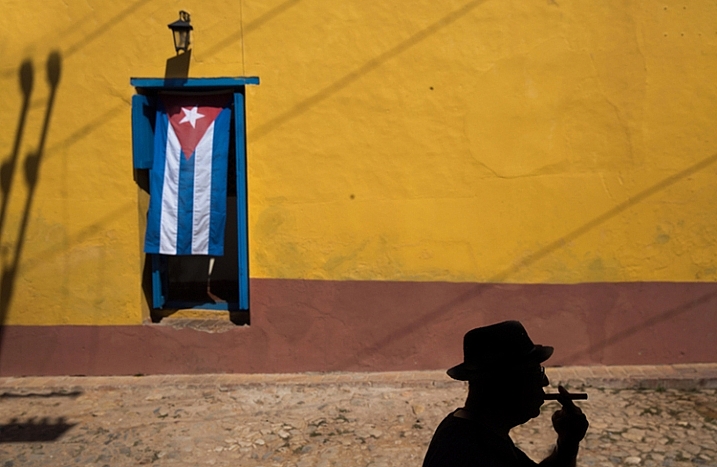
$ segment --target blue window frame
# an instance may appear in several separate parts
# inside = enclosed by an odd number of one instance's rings
[[[153,309],[172,308],[193,308],[238,311],[249,311],[248,221],[246,161],[245,85],[259,85],[258,77],[240,77],[235,78],[189,78],[185,79],[131,78],[130,83],[138,90],[132,99],[132,123],[133,165],[136,170],[147,170],[152,167],[154,140],[154,124],[157,92],[164,91],[200,92],[222,90],[233,93],[233,111],[232,140],[229,146],[234,148],[234,159],[230,166],[236,168],[230,176],[228,195],[236,195],[235,223],[233,209],[228,209],[228,232],[236,228],[236,233],[231,239],[227,239],[227,250],[223,266],[235,277],[235,292],[226,292],[227,301],[214,301],[207,295],[201,297],[196,294],[187,296],[177,291],[183,287],[172,286],[173,276],[177,276],[180,260],[162,255],[148,254],[147,261],[151,269],[151,304]],[[227,255],[236,255],[236,264],[231,264],[235,258]],[[189,269],[196,269],[196,261]]]

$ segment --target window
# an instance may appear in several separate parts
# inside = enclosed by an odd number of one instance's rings
[[[148,173],[153,161],[155,122],[158,94],[165,91],[179,91],[183,93],[205,93],[209,91],[225,91],[232,94],[227,179],[227,193],[226,226],[224,234],[224,255],[213,257],[204,255],[192,256],[179,256],[156,254],[147,254],[146,263],[148,269],[146,289],[151,291],[150,307],[154,310],[189,308],[216,310],[249,311],[248,250],[245,120],[245,85],[259,83],[258,78],[147,79],[134,77],[131,82],[139,94],[134,95],[132,101],[133,163],[139,184],[142,179],[147,186],[150,197],[159,195],[151,189]]]

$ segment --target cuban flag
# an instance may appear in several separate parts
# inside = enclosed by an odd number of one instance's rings
[[[231,112],[229,95],[163,95],[158,100],[156,119],[153,164],[150,174],[150,200],[145,241],[145,252],[168,255],[200,255],[223,256],[226,218],[227,173]]]

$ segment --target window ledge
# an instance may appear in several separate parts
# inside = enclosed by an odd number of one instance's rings
[[[159,322],[150,323],[151,325],[158,326],[168,326],[177,329],[185,329],[187,328],[209,333],[221,333],[230,331],[236,329],[237,327],[249,325],[249,313],[240,311],[224,311],[202,310],[191,309],[189,310],[165,311],[165,317],[160,317]]]

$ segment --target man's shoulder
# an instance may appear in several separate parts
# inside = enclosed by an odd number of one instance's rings
[[[454,411],[446,417],[439,425],[430,443],[424,462],[422,467],[469,467],[533,467],[537,465],[515,447],[510,441],[502,439],[477,422],[456,416]]]

